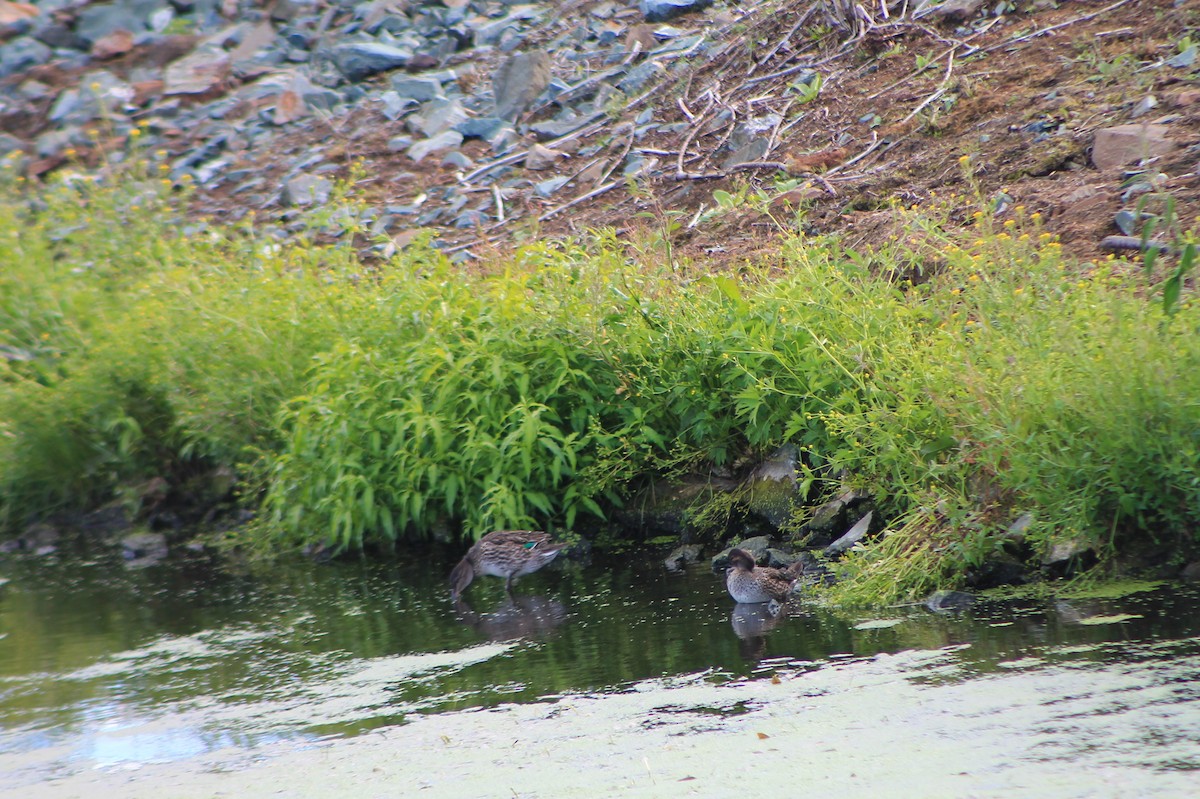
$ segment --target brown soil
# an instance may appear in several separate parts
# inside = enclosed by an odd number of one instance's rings
[[[1147,165],[1160,192],[1172,196],[1184,228],[1195,225],[1200,211],[1200,89],[1196,69],[1165,66],[1185,37],[1200,39],[1200,3],[1159,0],[1033,2],[1005,15],[974,35],[946,21],[882,19],[874,3],[876,20],[851,26],[832,20],[826,8],[849,4],[785,0],[684,17],[674,25],[720,31],[721,52],[689,63],[668,62],[671,80],[656,90],[624,99],[596,132],[562,147],[569,155],[549,170],[527,173],[534,182],[559,174],[577,176],[548,200],[524,189],[504,200],[504,219],[479,229],[438,229],[438,236],[450,250],[482,256],[534,238],[573,236],[598,227],[613,227],[637,245],[669,230],[676,255],[711,270],[771,251],[773,235],[799,221],[807,233],[840,233],[852,247],[879,245],[899,234],[893,205],[944,203],[956,193],[1007,194],[1015,205],[1043,214],[1045,228],[1081,259],[1101,258],[1100,239],[1116,232],[1112,219],[1122,209],[1135,210],[1138,196],[1123,197],[1127,172],[1095,169],[1089,154],[1097,129],[1166,118],[1178,146],[1173,154]],[[419,163],[387,149],[387,140],[404,131],[369,102],[341,119],[303,121],[270,152],[245,153],[231,168],[252,167],[270,180],[282,180],[297,157],[317,147],[348,176],[352,162],[363,164],[356,191],[371,204],[410,205],[421,194],[438,203],[436,188],[459,183],[463,175],[432,156]],[[772,135],[776,145],[765,157],[802,181],[786,195],[777,183],[782,171],[770,165],[722,173],[720,149],[737,121],[774,112],[785,119]],[[692,226],[700,208],[714,208],[714,190],[737,191],[758,188],[775,200],[769,215],[747,204]],[[638,177],[636,189],[624,182],[590,199],[577,199],[620,176],[619,166],[631,151],[658,162]],[[242,198],[219,191],[197,195],[197,210],[223,220],[243,215]],[[532,32],[529,44],[548,41],[599,3],[564,3],[557,19]],[[789,85],[809,63],[824,77],[818,98],[803,104]],[[656,124],[686,123],[679,133],[652,132],[635,140],[633,119],[649,108]],[[499,56],[467,52],[462,63],[474,66],[473,80],[486,80]],[[492,219],[498,217],[489,183],[465,185]],[[494,156],[483,142],[468,142],[462,150],[482,167]],[[978,187],[967,186],[960,157],[968,156]],[[551,118],[558,108],[534,109],[524,122]],[[1136,108],[1152,96],[1158,106],[1135,118]],[[565,59],[555,59],[555,70],[572,83]],[[262,219],[284,209],[255,209]],[[811,9],[807,24],[795,25]]]

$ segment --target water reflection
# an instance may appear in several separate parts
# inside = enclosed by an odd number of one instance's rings
[[[749,663],[758,664],[767,654],[766,635],[776,629],[788,613],[788,606],[773,602],[769,603],[736,603],[730,615],[730,620],[733,631],[740,641],[739,652]]]
[[[569,614],[565,603],[556,598],[538,595],[507,595],[503,601],[485,613],[476,612],[461,596],[454,604],[456,619],[474,630],[487,641],[500,642],[522,639],[539,639],[552,632],[567,620]]]
[[[23,767],[34,780],[52,769],[185,758],[231,745],[251,750],[265,741],[330,735],[346,737],[406,722],[414,715],[533,702],[575,693],[618,692],[650,680],[709,673],[724,679],[805,672],[814,663],[908,651],[946,653],[956,668],[912,676],[932,683],[969,676],[1010,674],[1028,664],[1126,661],[1160,641],[1193,640],[1200,632],[1198,591],[1171,589],[1124,598],[1065,602],[981,603],[960,613],[936,614],[919,607],[892,609],[869,616],[846,615],[807,604],[733,606],[720,577],[701,567],[667,575],[657,561],[632,559],[524,577],[521,593],[509,597],[496,580],[474,586],[470,602],[447,603],[443,569],[429,569],[427,557],[392,563],[358,561],[319,565],[308,562],[237,566],[196,557],[128,570],[118,554],[112,558],[14,557],[0,562],[0,640],[0,785]],[[4,752],[25,758],[18,766],[6,765]]]

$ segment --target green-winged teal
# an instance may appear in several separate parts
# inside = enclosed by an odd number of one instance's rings
[[[456,599],[479,574],[506,578],[505,590],[510,592],[513,578],[529,574],[538,570],[553,560],[566,544],[552,542],[548,533],[537,531],[499,531],[486,534],[468,550],[466,554],[450,573],[451,596]]]
[[[729,552],[729,566],[727,570],[726,585],[729,593],[738,603],[765,603],[773,600],[781,602],[789,597],[798,574],[792,569],[800,569],[799,565],[788,569],[779,569],[756,566],[754,558],[744,550],[736,548]]]

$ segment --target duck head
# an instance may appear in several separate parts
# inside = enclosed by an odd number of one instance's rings
[[[450,574],[449,579],[451,590],[451,598],[457,600],[474,579],[475,575],[475,571],[473,566],[465,556],[453,569]]]
[[[746,551],[739,548],[733,548],[729,554],[729,567],[739,569],[748,570],[753,570],[755,566],[755,559]]]

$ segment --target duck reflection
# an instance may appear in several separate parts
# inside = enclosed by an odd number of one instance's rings
[[[455,614],[459,621],[475,630],[487,640],[493,642],[500,642],[526,638],[540,638],[550,633],[566,621],[568,614],[566,605],[559,599],[537,595],[508,595],[502,602],[486,613],[475,612],[461,596],[454,601]]]
[[[735,603],[730,618],[732,628],[739,639],[739,651],[746,660],[756,663],[766,655],[766,635],[775,629],[787,615],[785,606],[773,601],[761,603]]]

